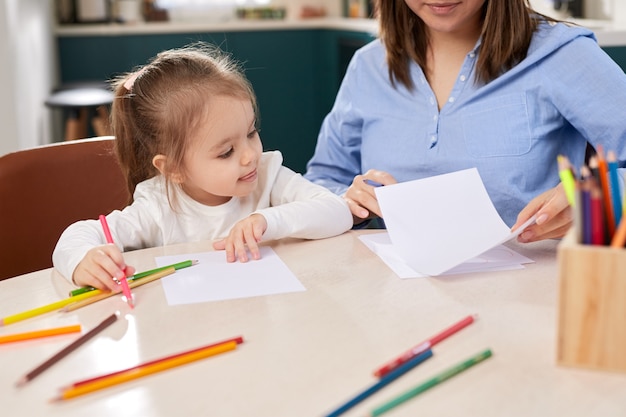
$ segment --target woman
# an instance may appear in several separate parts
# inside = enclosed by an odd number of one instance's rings
[[[564,153],[576,168],[583,164],[587,143],[615,151],[620,161],[626,160],[626,124],[623,117],[626,104],[626,75],[600,48],[589,30],[554,21],[534,12],[526,0],[376,0],[381,37],[357,51],[350,64],[332,109],[323,122],[314,156],[309,162],[305,177],[344,196],[350,206],[355,225],[381,215],[370,180],[385,185],[476,167],[499,214],[514,229],[533,215],[537,215],[536,224],[527,228],[517,239],[523,242],[562,237],[571,225],[572,215],[558,177],[557,156]]]

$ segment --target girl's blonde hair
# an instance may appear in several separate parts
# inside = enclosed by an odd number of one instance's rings
[[[160,174],[152,163],[154,156],[161,154],[166,156],[165,181],[168,197],[171,183],[168,173],[184,172],[183,162],[190,140],[208,110],[208,103],[214,96],[227,96],[251,101],[254,111],[258,113],[255,95],[251,85],[236,62],[228,55],[215,46],[201,42],[181,48],[161,52],[146,65],[122,76],[113,81],[115,93],[111,116],[113,132],[116,137],[116,154],[125,175],[131,198],[138,183]]]
[[[534,32],[537,28],[539,19],[554,20],[533,12],[527,0],[486,0],[483,6],[482,15],[483,21],[480,51],[476,66],[476,81],[484,83],[490,82],[525,58]],[[409,71],[409,64],[411,60],[415,61],[422,69],[426,69],[426,57],[428,42],[427,30],[424,23],[407,5],[404,0],[375,0],[375,12],[379,21],[381,39],[386,49],[390,80],[394,86],[397,80],[411,90],[414,86]]]

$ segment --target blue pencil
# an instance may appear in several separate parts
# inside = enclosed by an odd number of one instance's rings
[[[430,349],[418,355],[406,363],[387,374],[377,382],[354,397],[330,413],[325,416],[327,417],[335,417],[339,416],[354,406],[404,374],[413,368],[432,356],[432,350]]]
[[[620,193],[620,186],[617,169],[618,169],[618,163],[616,159],[615,153],[612,151],[608,151],[607,158],[609,174],[610,190],[611,190],[613,210],[615,219],[615,224],[617,225],[620,223],[622,215],[622,199]]]

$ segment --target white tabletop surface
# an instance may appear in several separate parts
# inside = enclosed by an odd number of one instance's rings
[[[556,240],[523,245],[509,243],[515,250],[536,261],[520,270],[401,280],[358,240],[360,231],[318,241],[285,240],[271,245],[307,289],[303,292],[168,307],[160,281],[136,289],[137,304],[132,313],[118,296],[70,313],[51,313],[0,328],[0,335],[81,322],[85,332],[117,309],[126,317],[21,388],[15,388],[15,381],[75,339],[75,334],[0,346],[0,416],[139,416],[300,417],[324,415],[376,381],[372,370],[471,313],[479,315],[477,321],[434,347],[434,356],[344,415],[361,417],[388,399],[487,347],[493,350],[493,357],[387,413],[391,416],[603,416],[626,416],[626,374],[560,367],[556,363],[557,283]],[[60,403],[49,403],[63,385],[241,334],[247,340],[235,351]],[[71,285],[53,270],[44,270],[0,282],[0,318],[64,298]],[[209,241],[126,253],[126,261],[140,271],[154,267],[154,256],[210,251]]]

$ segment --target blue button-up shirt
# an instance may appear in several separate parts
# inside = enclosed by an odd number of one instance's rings
[[[475,68],[481,41],[466,56],[448,100],[439,111],[436,98],[421,68],[413,61],[409,68],[415,87],[411,92],[398,82],[394,89],[389,80],[384,47],[378,39],[357,51],[350,64],[332,109],[323,122],[314,156],[309,162],[305,177],[343,195],[355,176],[371,169],[387,171],[400,182],[476,167],[497,210],[507,224],[512,225],[521,209],[534,197],[558,184],[557,154],[568,156],[574,167],[580,167],[584,162],[586,144],[602,145],[605,151],[614,150],[621,161],[626,160],[626,75],[597,44],[593,33],[586,29],[559,24],[542,23],[533,38],[526,58],[509,71],[485,85],[475,82]]]

